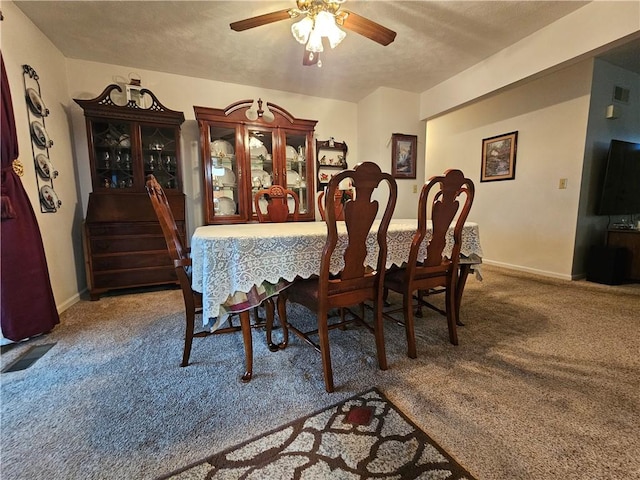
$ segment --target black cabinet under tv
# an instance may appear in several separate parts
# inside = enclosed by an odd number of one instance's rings
[[[627,254],[624,264],[624,279],[637,282],[640,282],[640,230],[620,230],[609,230],[607,234],[607,247],[613,247],[624,248]]]

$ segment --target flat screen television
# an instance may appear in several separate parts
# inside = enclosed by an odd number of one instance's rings
[[[598,214],[603,215],[627,215],[640,213],[640,144],[618,140],[611,140],[608,155],[604,181]]]

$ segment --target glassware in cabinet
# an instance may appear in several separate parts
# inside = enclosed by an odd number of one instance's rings
[[[92,173],[98,184],[94,185],[97,189],[132,189],[134,185],[134,174],[132,158],[131,141],[133,127],[130,122],[100,121],[93,121],[91,125],[94,164]]]
[[[149,125],[141,125],[141,145],[144,175],[145,180],[148,174],[153,174],[161,186],[165,189],[180,189],[180,179],[178,165],[179,152],[175,129],[168,127]]]

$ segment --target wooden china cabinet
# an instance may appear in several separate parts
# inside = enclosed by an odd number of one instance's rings
[[[82,107],[86,119],[87,135],[92,183],[83,230],[87,279],[91,300],[97,300],[105,291],[134,287],[178,283],[162,232],[145,188],[146,176],[152,173],[162,186],[169,200],[176,221],[184,239],[185,231],[185,197],[183,193],[180,166],[180,126],[184,121],[184,113],[165,108],[149,90],[138,88],[135,97],[129,99],[118,84],[108,86],[99,96],[91,100],[74,100]]]
[[[242,100],[222,109],[193,106],[200,131],[200,142],[204,181],[204,222],[209,224],[245,223],[258,220],[254,210],[253,196],[259,190],[273,184],[284,186],[296,192],[300,199],[299,221],[312,221],[315,216],[314,193],[314,163],[313,138],[316,121],[297,119],[278,105],[268,103],[263,111],[262,101]]]

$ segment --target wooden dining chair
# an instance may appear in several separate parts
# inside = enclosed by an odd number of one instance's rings
[[[279,185],[273,185],[268,188],[260,190],[254,195],[254,207],[259,223],[283,223],[290,220],[297,221],[299,216],[299,197],[293,190],[287,189]],[[259,316],[259,309],[257,306],[254,311],[255,322],[262,324],[266,319]],[[276,351],[280,348],[274,348],[271,339],[271,330],[267,330],[267,341],[272,351]],[[265,213],[261,207],[261,200],[267,201]],[[264,306],[270,308],[273,306],[271,299]],[[293,210],[290,207],[289,200],[292,199],[294,204]],[[270,312],[267,308],[267,318]]]
[[[283,341],[281,348],[287,347],[289,329],[321,353],[326,392],[332,392],[334,388],[328,333],[331,329],[342,327],[348,323],[357,322],[364,325],[374,333],[379,367],[384,371],[387,367],[383,331],[382,300],[387,251],[387,232],[397,197],[397,185],[392,176],[381,171],[377,164],[365,161],[353,169],[340,171],[329,182],[326,197],[326,212],[327,236],[321,259],[321,264],[318,277],[296,281],[278,296],[278,312],[283,330]],[[287,301],[302,305],[315,312],[317,317],[317,329],[303,332],[287,321]],[[351,178],[356,197],[344,204],[344,223],[337,221],[335,203],[341,197],[336,194],[340,181]],[[340,319],[329,324],[329,311],[339,309],[342,313],[346,307],[361,305],[366,301],[373,302],[373,326],[366,323],[363,315],[354,314],[349,309],[349,315],[340,315]],[[378,251],[375,265],[368,265],[366,261],[369,250],[375,248],[366,242],[378,218],[379,223],[375,245]],[[336,250],[339,243],[344,247],[344,242],[339,242],[339,236],[347,234],[346,250]],[[317,334],[318,340],[317,345],[313,340]]]
[[[299,214],[299,197],[293,190],[287,189],[279,185],[273,185],[268,188],[260,190],[254,195],[254,206],[256,214],[260,223],[268,222],[279,223],[288,221],[291,215],[293,221],[297,221]],[[261,209],[261,200],[267,201],[266,208],[266,213]],[[293,210],[289,204],[289,199],[293,199],[294,205]]]
[[[189,256],[189,249],[183,244],[166,196],[161,186],[153,175],[147,175],[146,189],[161,227],[167,246],[170,258],[172,259],[182,292],[185,306],[185,337],[181,367],[188,366],[194,337],[203,337],[215,334],[221,334],[242,331],[245,354],[245,372],[241,379],[245,382],[251,380],[252,372],[253,352],[249,312],[239,312],[240,326],[230,324],[230,326],[217,329],[213,332],[205,331],[195,332],[195,316],[202,313],[202,297],[201,293],[194,291],[191,286],[191,260]],[[275,308],[272,300],[268,299],[271,303],[265,302],[268,317],[273,317]]]
[[[416,358],[416,348],[414,326],[413,301],[432,307],[424,298],[423,294],[437,288],[444,288],[445,298],[445,309],[439,311],[447,317],[450,343],[458,345],[457,328],[460,300],[457,295],[462,230],[471,208],[474,196],[474,183],[459,170],[449,169],[441,176],[434,176],[422,188],[418,206],[418,228],[413,238],[406,266],[389,271],[385,277],[384,288],[403,294],[402,309],[407,340],[409,358]],[[448,231],[453,221],[453,245],[450,257],[444,255]],[[431,211],[432,232],[431,237],[427,235],[427,215]],[[421,255],[426,243],[426,257],[422,260]],[[385,318],[394,320],[386,311]]]
[[[349,190],[336,190],[335,194],[336,198],[334,202],[336,210],[335,214],[336,220],[340,221],[344,221],[344,203],[348,200],[353,199],[353,193]],[[322,220],[324,221],[326,219],[325,208],[325,202],[324,200],[325,192],[324,190],[319,193],[317,200],[318,209]]]

